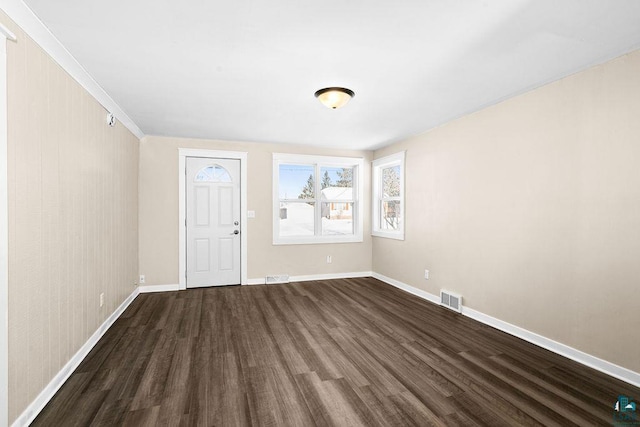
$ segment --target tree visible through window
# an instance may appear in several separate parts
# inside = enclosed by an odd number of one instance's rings
[[[400,164],[382,169],[382,211],[380,229],[385,230],[398,230],[400,226],[401,211],[402,207],[401,203],[400,182]]]
[[[357,177],[361,175],[362,159],[307,156],[274,155],[274,194],[278,194],[273,204],[277,207],[277,220],[274,219],[274,243],[308,243],[338,241],[360,241],[362,233],[362,222],[358,206],[361,198]]]
[[[310,174],[305,185],[302,190],[301,194],[297,198],[304,199],[311,199],[315,198],[315,188],[314,183],[313,174]]]
[[[404,152],[373,161],[373,198],[374,202],[373,217],[373,227],[372,234],[381,237],[388,237],[398,239],[404,239],[404,227],[403,214],[404,196],[403,192],[404,182]]]

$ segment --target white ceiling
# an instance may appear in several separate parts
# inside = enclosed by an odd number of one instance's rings
[[[146,134],[232,140],[295,143],[368,150],[420,133],[450,120],[640,47],[640,0],[395,0],[321,0],[228,1],[208,0],[121,0],[103,1],[71,0],[25,0],[25,2],[89,73]],[[314,98],[314,91],[327,86],[345,86],[355,91],[356,97],[344,108],[330,111]]]

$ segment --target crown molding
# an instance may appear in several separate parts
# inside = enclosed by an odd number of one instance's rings
[[[139,139],[146,135],[124,111],[93,78],[52,33],[46,26],[22,0],[2,0],[0,6],[4,12],[56,62],[90,94],[108,111],[112,113],[121,123]]]
[[[6,39],[11,41],[15,41],[17,40],[15,34],[8,29],[7,27],[0,23],[0,35],[4,37]]]

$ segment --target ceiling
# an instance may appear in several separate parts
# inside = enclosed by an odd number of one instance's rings
[[[74,0],[24,0],[29,7],[145,134],[244,141],[293,143],[357,149],[374,149],[429,129],[492,104],[640,47],[640,0],[403,0],[393,1],[371,0],[275,1],[237,0],[230,1],[206,0],[122,0],[100,1]],[[314,99],[314,91],[327,86],[344,86],[356,92],[352,101],[340,110],[329,110]]]

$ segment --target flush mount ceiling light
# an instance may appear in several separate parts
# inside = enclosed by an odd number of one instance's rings
[[[315,97],[323,104],[327,107],[332,109],[336,109],[341,107],[348,103],[351,98],[355,96],[355,93],[351,90],[346,88],[336,87],[327,87],[319,90],[315,92]]]

